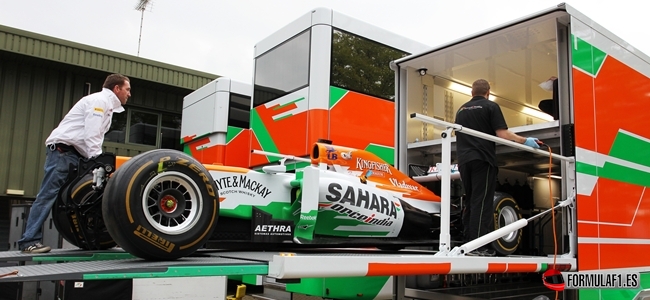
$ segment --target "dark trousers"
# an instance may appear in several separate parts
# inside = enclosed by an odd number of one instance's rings
[[[23,235],[20,240],[17,241],[19,249],[22,250],[42,240],[42,227],[49,214],[52,207],[56,201],[60,189],[67,179],[70,164],[78,165],[79,157],[75,151],[67,151],[59,149],[56,146],[52,145],[47,147],[44,168],[44,177],[39,191],[31,207]]]
[[[493,206],[493,201],[496,184],[496,179],[498,172],[498,168],[489,164],[490,163],[480,160],[473,160],[465,164],[459,165],[459,169],[466,196],[466,200],[465,211],[463,216],[463,220],[465,231],[465,237],[467,241],[475,239],[492,231],[494,223],[494,218],[492,214]]]

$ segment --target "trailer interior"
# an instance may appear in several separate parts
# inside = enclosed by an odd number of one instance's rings
[[[397,155],[404,157],[398,163],[400,169],[414,177],[412,165],[435,165],[441,161],[441,133],[445,129],[407,117],[416,113],[453,123],[457,109],[471,98],[471,83],[480,78],[488,80],[491,85],[490,99],[499,104],[510,130],[526,137],[537,137],[551,147],[552,152],[566,156],[573,156],[569,78],[570,64],[569,59],[568,14],[563,11],[550,11],[546,14],[518,20],[505,26],[490,29],[472,36],[449,43],[420,54],[396,61],[399,78],[399,96],[398,105],[398,115],[402,120],[398,127],[399,151],[407,150]],[[497,144],[497,158],[499,166],[497,190],[512,193],[517,200],[523,217],[529,217],[544,209],[551,207],[551,198],[556,201],[567,197],[562,186],[563,169],[561,161],[555,159],[549,163],[549,157],[515,149]],[[527,254],[547,255],[553,253],[552,227],[548,219],[543,219],[541,227],[527,229],[521,249]],[[554,91],[543,90],[539,85],[553,76],[557,78]],[[461,180],[453,180],[452,185],[452,197],[462,194]],[[454,138],[452,138],[451,164],[456,163]],[[561,214],[557,219],[557,233],[560,238],[562,229]],[[547,104],[555,104],[558,111],[548,111]],[[437,189],[436,185],[428,183],[431,189]],[[561,254],[568,244],[558,250]]]

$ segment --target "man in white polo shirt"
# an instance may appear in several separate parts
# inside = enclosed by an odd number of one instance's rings
[[[101,155],[104,136],[110,127],[113,113],[119,113],[124,111],[123,106],[131,95],[130,81],[128,77],[118,74],[111,74],[105,80],[102,91],[91,94],[80,99],[71,109],[46,140],[46,160],[44,165],[45,173],[40,190],[30,210],[25,231],[20,240],[17,241],[19,249],[24,253],[42,253],[49,252],[51,248],[41,243],[42,237],[42,226],[56,200],[59,190],[67,178],[70,164],[77,165],[80,158],[89,158]]]

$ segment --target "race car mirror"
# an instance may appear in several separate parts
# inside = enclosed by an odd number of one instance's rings
[[[265,166],[262,168],[265,173],[270,174],[281,173],[285,173],[286,171],[286,166],[284,165],[274,165],[270,166]]]
[[[367,184],[367,178],[371,176],[372,174],[372,170],[367,170],[361,177],[360,175],[360,179],[361,183],[366,184]]]

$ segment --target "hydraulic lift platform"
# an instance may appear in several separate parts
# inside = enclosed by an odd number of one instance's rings
[[[281,252],[212,250],[198,251],[193,256],[171,261],[149,261],[137,258],[119,249],[103,251],[56,250],[43,254],[23,254],[17,251],[8,251],[0,254],[0,261],[30,261],[43,263],[0,268],[0,282],[55,280],[89,280],[166,277],[251,275],[265,276],[280,279],[323,278],[342,277],[427,275],[431,274],[510,273],[543,272],[555,264],[556,270],[576,270],[576,258],[525,256],[491,257],[465,256],[436,256],[434,251],[418,251],[406,250],[391,252],[363,249],[313,249]]]
[[[286,299],[288,293],[294,293],[327,297],[318,293],[326,290],[333,293],[332,288],[348,293],[348,289],[367,288],[368,284],[380,282],[374,293],[377,299],[404,299],[408,298],[435,299],[459,296],[439,291],[426,291],[407,288],[407,276],[422,275],[537,273],[553,267],[560,270],[576,270],[576,258],[552,257],[510,256],[506,257],[438,256],[436,251],[418,250],[383,251],[376,249],[323,248],[306,249],[302,248],[267,251],[242,251],[202,249],[191,256],[172,261],[148,261],[135,257],[120,249],[93,251],[56,249],[44,254],[23,254],[17,251],[0,252],[0,261],[17,262],[21,265],[0,268],[0,283],[51,281],[71,281],[89,285],[92,281],[132,279],[133,294],[139,297],[157,295],[163,298],[181,295],[186,298],[201,298],[196,293],[219,295],[218,299],[226,299],[228,284],[231,280],[263,288],[263,294],[253,296],[260,299]],[[348,295],[339,297],[330,293],[329,298],[353,299]]]

